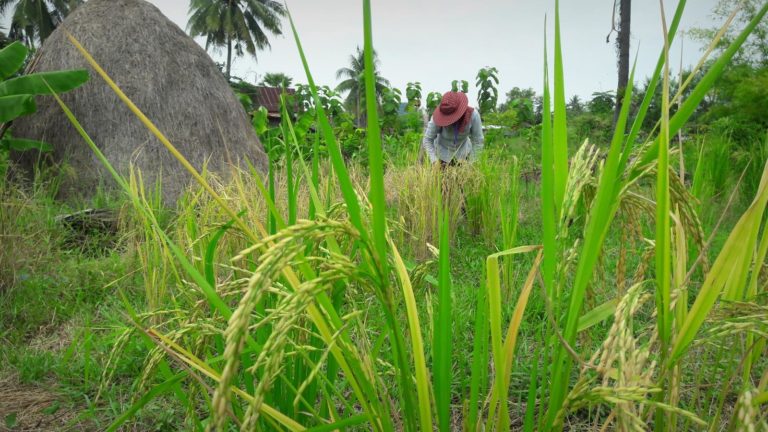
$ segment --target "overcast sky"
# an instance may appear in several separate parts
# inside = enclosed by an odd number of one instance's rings
[[[464,79],[470,82],[470,103],[475,103],[474,81],[477,71],[483,66],[495,66],[499,71],[500,103],[504,93],[513,87],[532,87],[540,94],[542,86],[544,18],[549,15],[547,30],[551,59],[553,43],[554,0],[373,0],[373,38],[381,64],[380,74],[404,92],[407,81],[421,81],[425,93],[430,91],[447,92],[453,79]],[[613,0],[560,0],[566,96],[577,94],[587,100],[594,91],[614,90],[616,85],[616,55],[613,41],[606,45],[605,39],[611,28]],[[290,0],[288,4],[295,21],[316,83],[333,87],[338,83],[334,72],[349,63],[349,57],[362,42],[362,5],[360,0]],[[283,72],[292,77],[295,83],[307,83],[287,19],[281,36],[271,36],[271,49],[259,52],[256,59],[250,56],[234,59],[233,74],[252,82],[258,82],[266,72]],[[631,53],[638,53],[637,77],[641,79],[652,72],[662,46],[662,30],[658,0],[633,0]],[[680,29],[715,26],[710,12],[717,0],[689,0]],[[186,29],[190,0],[149,0],[182,29]],[[682,62],[686,65],[695,64],[701,53],[700,44],[683,38]],[[673,65],[680,64],[681,49],[679,41],[672,49]],[[677,1],[664,0],[670,22]],[[226,52],[210,53],[217,61],[223,61]]]
[[[547,30],[551,57],[555,0],[373,0],[372,5],[374,42],[381,64],[380,74],[403,91],[408,81],[421,81],[425,91],[449,91],[452,79],[469,80],[472,104],[475,98],[474,83],[476,72],[483,66],[494,66],[499,70],[500,96],[513,87],[532,87],[540,94],[542,85],[544,18],[549,15]],[[613,0],[561,0],[561,18],[566,94],[589,98],[594,91],[614,90],[616,84],[616,55],[613,43],[606,44],[605,39],[611,28]],[[348,64],[349,56],[362,41],[362,2],[358,0],[291,0],[288,4],[306,52],[312,73],[319,84],[336,85],[335,71]],[[249,81],[259,80],[267,72],[283,72],[304,84],[306,80],[287,20],[283,26],[283,36],[272,36],[271,50],[259,52],[256,59],[249,57],[237,58],[233,64],[233,74]],[[644,77],[652,72],[662,46],[662,29],[658,0],[634,0],[632,15],[632,53],[638,52],[638,77]],[[710,13],[717,0],[694,0],[688,2],[681,29],[714,25]],[[186,28],[189,0],[150,0],[182,28]],[[695,64],[701,53],[700,46],[691,39],[683,40],[683,64]],[[673,65],[679,64],[681,51],[679,43],[672,49]],[[665,5],[670,20],[677,2],[666,0]],[[211,54],[220,61],[225,57],[225,52]]]

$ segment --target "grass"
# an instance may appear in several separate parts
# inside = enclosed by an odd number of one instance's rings
[[[0,312],[4,359],[20,382],[55,383],[81,413],[69,426],[87,419],[93,429],[143,429],[147,426],[184,430],[448,430],[676,429],[680,427],[747,428],[764,423],[768,376],[765,352],[765,260],[768,238],[764,224],[768,193],[768,173],[764,172],[755,197],[714,236],[711,216],[723,207],[703,208],[694,199],[712,186],[703,152],[691,191],[674,171],[674,145],[670,142],[744,38],[737,38],[670,118],[665,102],[658,135],[645,142],[635,142],[650,95],[630,123],[629,107],[623,108],[612,141],[602,148],[568,145],[559,14],[555,14],[554,74],[550,83],[545,51],[544,108],[555,117],[544,116],[540,148],[522,146],[523,154],[510,155],[489,146],[485,159],[476,165],[443,170],[384,163],[371,82],[372,40],[370,3],[363,1],[369,118],[367,170],[348,163],[318,102],[316,139],[324,141],[329,157],[320,159],[318,140],[311,147],[300,143],[289,119],[281,127],[282,147],[296,150],[281,170],[272,169],[267,180],[254,171],[237,170],[224,180],[195,170],[110,79],[85,49],[72,40],[100,75],[197,181],[169,216],[145,190],[140,172],[117,173],[60,100],[61,106],[122,190],[125,212],[119,247],[100,258],[67,249],[53,221],[58,205],[40,196],[30,200],[12,187],[5,192],[3,206],[16,209],[16,218],[1,219],[3,232],[26,240],[2,277],[11,288],[2,294],[9,307]],[[517,181],[534,157],[541,157],[541,182]],[[663,52],[651,86],[661,84],[665,101],[670,100]],[[315,100],[318,94],[295,27],[293,31]],[[681,2],[667,33],[671,41],[685,2]],[[19,422],[17,412],[2,413],[7,424]],[[66,341],[53,346],[33,341],[55,339]]]

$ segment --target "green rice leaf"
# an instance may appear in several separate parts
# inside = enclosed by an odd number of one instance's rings
[[[568,161],[567,129],[566,118],[566,104],[564,88],[564,79],[560,27],[559,0],[555,1],[555,37],[554,60],[554,117],[553,140],[554,174],[554,191],[555,219],[559,220],[561,214],[569,168]],[[548,115],[549,111],[545,111],[543,115]]]
[[[361,213],[361,209],[359,201],[347,169],[339,146],[322,105],[314,80],[311,73],[294,23],[289,10],[287,14],[289,20],[299,54],[303,65],[310,89],[314,99],[317,112],[318,122],[327,146],[332,165],[336,174],[347,208],[352,223],[359,230],[363,240],[368,240],[369,236],[363,225]]]
[[[440,217],[439,277],[438,298],[438,306],[434,334],[433,373],[435,397],[439,431],[450,431],[451,424],[452,341],[453,327],[451,296],[450,258],[449,225],[448,211],[441,204]]]
[[[598,306],[581,316],[578,323],[578,327],[577,331],[581,332],[588,329],[612,316],[615,312],[616,307],[618,303],[618,299],[612,299]]]
[[[186,371],[178,373],[171,378],[155,386],[134,403],[132,404],[130,408],[121,414],[104,432],[113,432],[118,430],[122,425],[136,414],[148,403],[160,396],[171,391],[173,391],[177,384],[181,382],[188,374]]]

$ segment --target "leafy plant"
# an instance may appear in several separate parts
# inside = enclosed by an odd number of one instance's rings
[[[594,92],[587,105],[588,108],[591,113],[601,115],[611,113],[613,112],[615,101],[615,96],[613,91],[604,91],[602,92]]]
[[[18,41],[0,50],[0,81],[0,124],[8,124],[18,117],[36,112],[35,96],[56,93],[62,93],[76,88],[88,81],[88,73],[84,70],[46,72],[17,76],[27,57],[28,49]],[[8,134],[5,125],[0,130],[0,154],[6,154],[11,151],[21,151],[30,150],[49,151],[53,149],[49,144],[35,140],[13,137]]]
[[[514,111],[517,118],[522,125],[529,126],[537,123],[536,101],[536,93],[532,88],[522,89],[515,87],[506,94],[506,100],[499,108],[499,112]]]
[[[362,182],[346,164],[339,139],[326,114],[293,23],[294,34],[317,112],[317,125],[328,151],[329,175],[321,180],[314,164],[311,172],[301,156],[295,159],[298,173],[287,174],[288,219],[284,218],[258,172],[236,177],[232,188],[206,180],[103,72],[111,88],[200,184],[193,204],[185,207],[187,231],[177,236],[158,224],[139,187],[122,180],[61,100],[57,99],[93,151],[121,185],[145,223],[144,232],[158,252],[153,265],[166,266],[177,294],[167,300],[171,307],[140,314],[126,301],[131,323],[124,340],[142,339],[149,349],[135,404],[108,429],[115,430],[149,401],[166,394],[186,408],[188,429],[228,430],[236,422],[241,430],[367,429],[386,432],[450,430],[459,418],[467,430],[510,430],[510,417],[524,418],[522,430],[562,431],[571,419],[618,430],[674,430],[718,424],[725,407],[681,404],[682,389],[693,379],[682,367],[694,359],[699,368],[708,363],[691,357],[695,343],[721,357],[739,382],[731,430],[761,422],[759,411],[768,400],[766,379],[753,380],[753,369],[764,364],[765,307],[758,303],[768,239],[764,225],[768,194],[768,166],[764,167],[756,198],[738,220],[701,280],[686,277],[699,264],[687,262],[689,238],[703,247],[702,231],[690,195],[670,164],[670,138],[682,128],[756,22],[752,23],[696,85],[674,115],[670,115],[669,49],[686,2],[681,1],[665,38],[667,42],[633,124],[625,103],[604,159],[593,146],[585,145],[569,157],[558,1],[555,12],[554,72],[551,83],[546,47],[543,79],[539,207],[533,217],[542,223],[541,245],[518,246],[518,162],[505,168],[513,177],[503,197],[485,181],[475,210],[496,201],[505,249],[486,255],[483,278],[471,293],[475,308],[471,355],[472,369],[469,390],[458,387],[453,368],[459,358],[457,290],[450,259],[458,255],[450,241],[452,205],[444,201],[443,182],[450,171],[427,166],[418,180],[431,199],[428,211],[413,212],[412,218],[430,219],[420,234],[436,230],[438,272],[434,302],[417,303],[416,269],[409,269],[396,242],[398,220],[389,218],[381,137],[376,101],[370,1],[363,1],[363,81],[369,121],[361,142],[367,144],[368,172]],[[632,217],[655,223],[651,230],[636,221],[617,228],[648,248],[637,251],[619,249],[639,267],[633,276],[599,271],[610,231]],[[660,128],[647,142],[637,139],[656,85],[662,88]],[[510,404],[512,383],[520,367],[533,362],[524,404]],[[538,253],[525,269],[523,281],[512,292],[508,258],[529,256]],[[303,153],[296,129],[286,114],[282,135],[289,154]],[[302,220],[295,216],[300,186],[305,188],[315,208],[314,218]],[[529,321],[537,323],[529,336],[538,342],[534,357],[518,348],[522,325]],[[195,215],[205,213],[223,219],[210,238],[195,228]],[[266,229],[254,201],[264,202],[276,224]],[[719,309],[738,302],[734,318],[709,321]],[[605,321],[596,344],[577,343]],[[220,234],[230,228],[237,232],[221,244]],[[488,216],[487,227],[499,226],[496,214]],[[249,181],[261,192],[261,200],[254,200]],[[647,231],[656,230],[655,242],[647,242]],[[467,413],[456,417],[457,400]],[[594,305],[596,289],[606,300]],[[90,63],[96,62],[72,39]],[[631,78],[624,99],[634,92]],[[485,179],[499,175],[488,167]],[[614,278],[601,285],[598,276]],[[515,298],[508,309],[504,297]],[[722,401],[734,394],[723,390]]]
[[[398,117],[400,113],[401,99],[402,92],[398,89],[388,87],[382,90],[381,99],[382,122],[385,129],[392,130],[394,129],[398,121]]]
[[[498,76],[497,77],[498,71],[495,67],[486,67],[479,70],[476,77],[476,85],[478,89],[478,106],[481,113],[486,114],[495,110],[498,98],[498,91],[496,87],[499,83]]]
[[[188,31],[192,37],[202,36],[206,37],[206,49],[213,47],[226,47],[227,55],[224,74],[228,81],[231,77],[232,55],[241,56],[246,52],[255,56],[256,50],[270,47],[267,32],[277,35],[282,34],[280,17],[286,12],[282,3],[266,0],[235,0],[224,2],[217,0],[192,0],[190,4],[190,17],[188,23]]]
[[[438,92],[430,92],[427,96],[426,101],[426,105],[427,111],[430,116],[439,105],[442,98],[442,94]]]
[[[358,125],[364,124],[366,105],[364,86],[364,52],[358,46],[355,54],[349,56],[349,66],[336,70],[336,78],[342,80],[335,89],[337,92],[346,93],[345,104],[348,111],[355,114],[354,115]],[[379,101],[384,90],[390,85],[389,81],[379,75],[379,71],[380,67],[378,57],[374,51],[373,67],[376,82],[375,101]]]
[[[421,107],[422,95],[422,87],[420,82],[408,82],[406,88],[406,96],[409,106],[417,108]]]
[[[287,88],[291,86],[293,79],[284,73],[280,72],[269,72],[271,73],[266,73],[262,79],[261,84],[265,86],[275,87],[280,88]]]
[[[451,84],[451,91],[456,92],[460,91],[464,93],[468,93],[469,85],[468,81],[464,80],[453,80]]]
[[[0,4],[0,10],[5,18],[5,11],[12,7],[13,11],[10,22],[9,38],[19,40],[24,40],[30,47],[34,47],[36,41],[44,41],[55,30],[56,26],[64,20],[78,5],[82,4],[83,0],[68,0],[64,1],[58,0],[2,0]]]

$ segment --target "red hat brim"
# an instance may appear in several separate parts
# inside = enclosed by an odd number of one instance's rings
[[[448,115],[440,111],[440,104],[433,113],[433,120],[436,125],[440,127],[445,127],[457,122],[465,113],[468,106],[468,99],[465,93],[460,92],[456,92],[459,96],[459,103],[456,110]],[[448,92],[443,95],[443,99],[448,95],[455,92]]]

